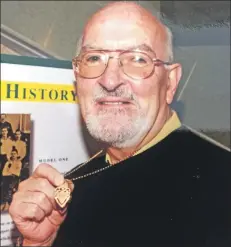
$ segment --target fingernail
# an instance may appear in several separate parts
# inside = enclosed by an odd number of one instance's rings
[[[55,182],[56,186],[59,186],[63,184],[64,182],[64,176],[60,174],[60,176],[58,176],[55,178]]]
[[[66,179],[66,181],[68,184],[68,186],[71,190],[72,192],[74,189],[74,185],[73,181],[69,180],[71,179]]]

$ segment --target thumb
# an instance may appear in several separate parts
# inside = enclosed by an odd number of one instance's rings
[[[65,179],[66,183],[67,182],[69,189],[70,187],[71,192],[73,192],[74,188],[74,183],[69,179]]]

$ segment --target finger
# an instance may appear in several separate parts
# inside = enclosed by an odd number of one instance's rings
[[[54,197],[54,186],[51,185],[47,179],[43,178],[34,178],[32,177],[20,183],[18,188],[18,192],[23,192],[27,191],[34,192],[40,192],[45,194],[51,203],[54,209],[56,209],[57,206],[56,205]]]
[[[25,191],[26,192],[21,192],[15,193],[15,194],[14,200],[16,200],[20,203],[30,203],[38,205],[39,208],[43,211],[45,215],[50,215],[53,209],[53,205],[52,204],[48,198],[45,194],[41,192],[37,192]]]
[[[64,182],[64,177],[60,172],[50,165],[46,164],[40,164],[35,170],[33,174],[32,173],[32,177],[37,178],[44,178],[48,179],[48,180],[52,185],[56,187],[62,185]]]
[[[28,220],[37,222],[41,222],[45,217],[46,216],[44,212],[38,205],[33,203],[19,202],[18,204],[14,203],[10,208],[9,212],[11,216],[19,218],[24,220]]]

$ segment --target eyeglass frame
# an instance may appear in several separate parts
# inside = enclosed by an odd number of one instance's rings
[[[145,55],[149,57],[152,62],[153,67],[152,70],[149,75],[143,78],[139,78],[141,79],[145,79],[151,76],[154,72],[155,66],[161,65],[165,65],[168,66],[174,64],[171,62],[166,62],[160,59],[156,58],[151,58],[150,55],[145,52],[138,49],[132,50],[109,50],[95,49],[91,49],[93,50],[85,51],[79,55],[72,59],[72,62],[73,66],[77,67],[77,63],[80,62],[82,62],[82,59],[77,59],[81,56],[85,56],[84,55],[90,52],[102,52],[106,57],[106,65],[104,70],[99,76],[93,77],[87,77],[81,76],[81,77],[89,79],[92,79],[97,78],[103,75],[105,72],[107,68],[109,63],[109,59],[113,58],[118,59],[120,59],[120,56],[125,53],[134,52],[138,52]],[[119,55],[115,56],[111,56],[107,53],[109,52],[119,52]],[[137,79],[135,78],[134,78],[125,73],[123,69],[122,68],[123,73],[129,77],[135,80]],[[120,62],[119,65],[119,66],[123,68],[123,64],[122,66]],[[152,53],[156,54],[153,52],[152,52]],[[156,62],[157,64],[157,65],[155,64]]]

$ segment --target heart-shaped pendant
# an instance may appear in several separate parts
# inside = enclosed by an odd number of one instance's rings
[[[62,208],[64,208],[69,201],[70,201],[71,197],[71,191],[69,187],[68,188],[68,184],[66,181],[63,185],[59,186],[56,188],[55,189],[55,197],[54,197],[57,204]]]

